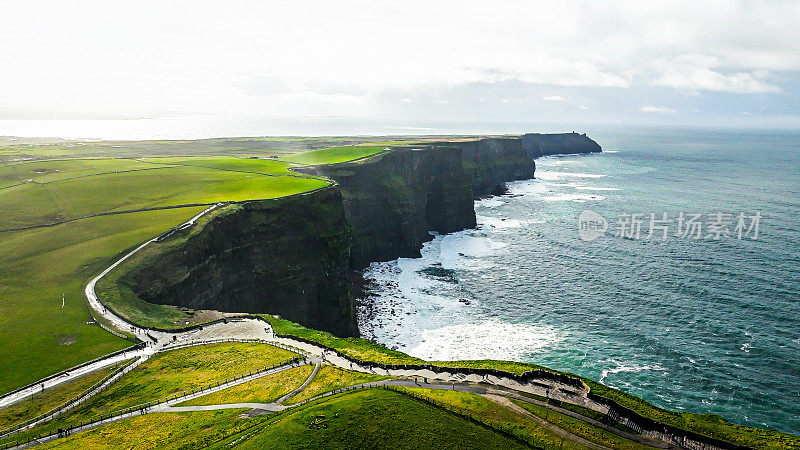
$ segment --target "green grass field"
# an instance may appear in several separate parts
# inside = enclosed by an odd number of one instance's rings
[[[273,448],[279,449],[316,448],[346,449],[351,448],[394,449],[428,448],[445,449],[507,449],[526,448],[521,443],[500,433],[399,393],[378,389],[372,389],[339,395],[284,413],[265,425],[258,426],[211,446],[211,448],[235,448],[250,449]]]
[[[126,171],[154,169],[159,166],[132,159],[104,158],[93,158],[91,159],[69,159],[21,162],[0,166],[0,188],[16,184],[20,184],[33,182],[38,183],[47,183],[67,179],[107,173],[116,173]]]
[[[104,158],[63,158],[71,153],[86,153],[90,145],[82,146],[60,143],[28,146],[12,145],[25,156],[35,149],[38,157],[61,158],[0,164],[0,229],[51,225],[23,230],[0,232],[0,354],[0,394],[99,356],[132,345],[129,341],[111,335],[92,322],[83,291],[86,283],[127,250],[182,223],[204,209],[198,206],[99,216],[101,213],[187,204],[274,198],[327,186],[327,181],[298,176],[287,171],[290,164],[282,161],[212,156],[198,158],[176,157],[154,162],[147,160]],[[156,308],[169,324],[194,321],[194,313],[167,306],[146,304],[140,310],[147,312]],[[110,152],[130,157],[130,149],[110,147],[95,143]],[[86,216],[95,216],[68,222],[63,221]],[[7,148],[5,153],[20,156]]]
[[[531,419],[484,397],[474,394],[456,391],[438,390],[421,388],[393,387],[398,391],[410,396],[428,401],[438,406],[465,416],[491,427],[514,436],[535,448],[550,449],[582,449],[587,448],[572,441],[564,439]]]
[[[365,390],[332,397],[322,403],[318,402],[274,416],[240,417],[242,410],[231,410],[184,413],[156,413],[124,420],[45,444],[42,448],[72,449],[87,448],[187,449],[192,448],[287,448],[330,448],[334,449],[357,448],[386,449],[427,448],[483,450],[489,448],[517,449],[527,447],[516,440],[491,429],[396,392],[381,390]]]
[[[263,159],[230,157],[226,156],[212,156],[208,157],[169,157],[147,158],[141,160],[156,166],[161,165],[183,165],[210,168],[214,169],[271,175],[297,175],[287,169],[296,165],[284,161],[272,159]]]
[[[42,184],[27,183],[0,190],[0,230],[52,223],[109,212],[192,204],[211,204],[224,201],[240,201],[280,197],[322,187],[328,184],[323,180],[290,176],[267,176],[259,174],[190,166],[178,166],[110,174],[102,174]]]
[[[191,347],[159,353],[137,367],[83,405],[60,417],[10,438],[14,440],[51,432],[60,427],[64,428],[95,419],[100,415],[110,413],[149,402],[165,399],[176,394],[180,395],[258,370],[285,363],[298,355],[294,353],[266,344],[234,343],[224,343]],[[9,442],[8,438],[0,442]]]
[[[62,384],[54,388],[36,394],[22,402],[0,409],[0,431],[4,430],[33,418],[46,414],[55,409],[76,398],[117,370],[122,364],[118,364],[89,373],[76,379]]]
[[[373,155],[383,151],[387,148],[383,146],[349,146],[347,147],[338,147],[322,149],[290,156],[284,158],[285,160],[296,163],[313,165],[326,164],[333,164],[345,162]]]
[[[264,417],[248,419],[239,417],[243,410],[231,409],[230,410],[184,413],[158,413],[135,417],[117,422],[45,444],[39,447],[45,449],[133,449],[199,449],[204,448],[229,436],[265,421]]]
[[[146,402],[158,400],[204,387],[256,370],[286,363],[298,354],[265,344],[249,343],[224,343],[204,346],[196,346],[159,353],[124,376],[110,388],[102,393],[80,410],[88,416],[90,411],[96,414],[118,410]]]
[[[330,365],[323,365],[315,377],[307,387],[296,395],[288,399],[285,404],[296,404],[321,394],[345,387],[371,382],[385,380],[391,377],[381,376],[341,369]]]
[[[177,406],[208,405],[234,403],[270,403],[289,393],[301,385],[313,371],[314,365],[305,365],[289,369],[223,390],[181,403]]]
[[[117,337],[92,324],[84,292],[85,284],[126,250],[183,222],[202,210],[198,207],[97,217],[54,226],[0,234],[0,299],[0,392],[6,392],[101,355],[130,346],[132,342]]]
[[[521,401],[512,400],[512,402],[523,408],[533,414],[562,429],[584,438],[590,441],[610,448],[628,450],[651,448],[649,447],[619,436],[575,418],[548,409],[537,405]]]

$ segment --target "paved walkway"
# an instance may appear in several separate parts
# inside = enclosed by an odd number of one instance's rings
[[[156,237],[146,242],[121,258],[89,282],[85,290],[89,304],[96,313],[120,330],[131,333],[146,344],[145,348],[106,358],[17,392],[0,397],[0,407],[13,404],[44,390],[49,389],[93,371],[135,357],[140,357],[139,364],[157,352],[194,344],[201,344],[220,339],[245,339],[280,344],[292,347],[312,358],[317,367],[302,386],[273,403],[243,403],[219,405],[177,407],[175,404],[235,386],[288,368],[281,368],[233,381],[205,391],[180,398],[140,412],[209,410],[235,408],[247,408],[268,411],[279,411],[288,407],[281,403],[301,391],[315,378],[323,362],[340,368],[368,373],[405,378],[365,384],[358,387],[375,387],[385,385],[392,385],[456,390],[484,395],[507,406],[514,405],[505,397],[521,395],[507,391],[526,392],[582,406],[604,414],[608,412],[606,407],[587,398],[588,387],[584,386],[580,389],[544,378],[531,383],[522,384],[511,378],[491,375],[484,376],[461,372],[456,369],[439,373],[428,370],[385,369],[373,366],[362,366],[322,347],[289,338],[277,337],[269,324],[263,321],[252,319],[235,319],[183,332],[166,332],[150,330],[132,325],[102,305],[95,292],[95,284],[113,269],[146,246],[160,238]],[[222,204],[216,203],[177,228],[184,229],[194,225],[199,218]],[[135,412],[83,427],[87,429],[138,414]],[[590,422],[620,436],[621,431],[603,424]],[[661,447],[648,440],[630,435],[636,441],[647,445]],[[476,386],[475,383],[494,385],[497,389]],[[567,431],[561,430],[564,436],[574,440]],[[553,405],[543,404],[539,405],[553,409]],[[423,384],[418,380],[434,380]],[[605,448],[594,444],[592,448]],[[577,415],[582,420],[586,420],[583,416]]]

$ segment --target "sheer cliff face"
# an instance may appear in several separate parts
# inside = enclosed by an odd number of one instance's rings
[[[531,133],[523,135],[520,138],[527,155],[532,158],[557,154],[571,154],[601,152],[601,147],[595,141],[589,138],[584,134],[579,134],[574,133],[552,134],[545,134]]]
[[[182,246],[163,255],[150,267],[139,269],[134,285],[135,293],[148,302],[222,311],[277,314],[309,327],[347,336],[357,334],[350,275],[372,262],[419,256],[422,244],[432,238],[429,232],[448,233],[476,226],[473,198],[503,192],[507,181],[534,178],[533,157],[556,153],[581,153],[599,151],[598,144],[582,135],[528,135],[518,138],[489,138],[466,142],[440,143],[401,148],[356,162],[302,169],[308,173],[326,176],[336,181],[339,185],[308,194],[267,201],[256,201],[230,206],[230,210],[206,224]]]
[[[476,226],[472,197],[472,191],[462,166],[460,148],[435,148],[426,147],[417,149],[403,148],[362,161],[353,163],[318,167],[313,171],[338,181],[342,193],[346,217],[353,230],[353,245],[351,251],[351,266],[355,269],[361,269],[373,261],[384,261],[398,258],[419,256],[422,243],[431,239],[429,232],[447,233]]]
[[[357,334],[351,291],[348,278],[351,232],[343,212],[341,196],[337,189],[329,188],[307,194],[278,200],[250,202],[230,207],[230,211],[206,224],[201,232],[191,237],[178,250],[162,255],[154,265],[138,272],[134,289],[141,298],[152,303],[168,304],[196,309],[214,309],[222,311],[277,314],[307,326],[345,336]]]
[[[462,152],[462,165],[475,197],[480,197],[505,193],[505,182],[534,178],[535,164],[532,157],[527,154],[520,138],[486,138],[480,140],[450,144],[458,146]]]

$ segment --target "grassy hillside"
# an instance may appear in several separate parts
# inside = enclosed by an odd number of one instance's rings
[[[127,148],[120,144],[98,143],[82,146],[60,142],[51,144],[12,144],[0,152],[0,161],[34,156],[40,160],[0,163],[0,274],[0,393],[4,393],[77,364],[133,344],[108,333],[92,322],[83,291],[87,282],[127,250],[182,223],[203,210],[203,206],[179,207],[175,206],[280,197],[326,186],[326,181],[288,172],[291,163],[269,159],[247,159],[224,156],[144,158],[138,159],[68,157],[74,155],[108,152],[126,156],[146,150],[158,157],[159,146],[144,142]],[[170,323],[187,317],[187,313],[172,307],[168,313],[175,316]],[[203,146],[198,141],[187,142],[176,146]],[[125,212],[148,208],[168,208],[141,212]],[[200,154],[213,153],[214,148],[205,148]],[[2,230],[33,227],[14,231]]]
[[[114,260],[116,255],[187,220],[203,209],[197,207],[97,217],[54,226],[0,234],[0,299],[0,392],[6,392],[77,364],[134,344],[119,338],[90,323],[93,319],[89,312],[84,293],[85,284]]]
[[[110,212],[195,204],[211,204],[224,201],[240,201],[279,197],[318,188],[327,184],[324,180],[286,176],[277,177],[236,171],[211,169],[191,166],[176,166],[157,169],[95,175],[46,183],[27,183],[0,190],[0,230],[52,223]]]
[[[324,332],[306,328],[296,323],[268,315],[262,316],[271,323],[277,334],[295,337],[335,350],[346,356],[364,361],[382,364],[430,364],[442,367],[475,368],[491,368],[512,373],[521,374],[530,370],[541,369],[570,376],[581,380],[589,386],[592,393],[612,401],[642,416],[665,424],[669,426],[694,432],[706,436],[754,448],[800,448],[800,437],[765,429],[733,424],[717,415],[670,411],[659,408],[644,400],[621,391],[575,375],[557,371],[533,364],[505,361],[482,360],[476,361],[445,361],[433,362],[422,360],[360,338],[340,338]]]
[[[47,444],[41,448],[75,449],[80,448],[161,448],[169,449],[186,448],[357,448],[390,449],[419,448],[466,449],[505,448],[509,449],[526,448],[523,444],[494,430],[395,392],[380,390],[369,390],[335,397],[327,401],[276,416],[241,417],[242,410],[230,410],[183,413],[158,413],[126,420]]]
[[[351,146],[347,147],[337,147],[318,150],[299,154],[284,158],[285,160],[297,163],[314,165],[323,164],[332,164],[345,162],[377,154],[386,149],[386,146]]]
[[[210,386],[253,371],[284,364],[295,358],[296,354],[270,345],[239,343],[227,343],[191,347],[159,353],[120,378],[110,387],[77,408],[48,422],[9,438],[0,439],[0,444],[19,439],[24,439],[41,434],[46,434],[58,429],[73,426],[122,409],[164,399],[173,395],[185,394],[197,389]]]

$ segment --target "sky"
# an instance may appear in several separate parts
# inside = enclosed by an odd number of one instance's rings
[[[414,1],[168,1],[74,1],[0,0],[0,134],[48,132],[48,123],[79,124],[91,134],[91,123],[166,121],[192,117],[240,126],[220,126],[218,133],[239,131],[244,123],[273,123],[292,120],[349,123],[353,132],[364,132],[357,124],[398,123],[409,129],[442,129],[441,124],[511,123],[516,124],[649,124],[800,129],[800,3],[796,1],[682,1]]]

